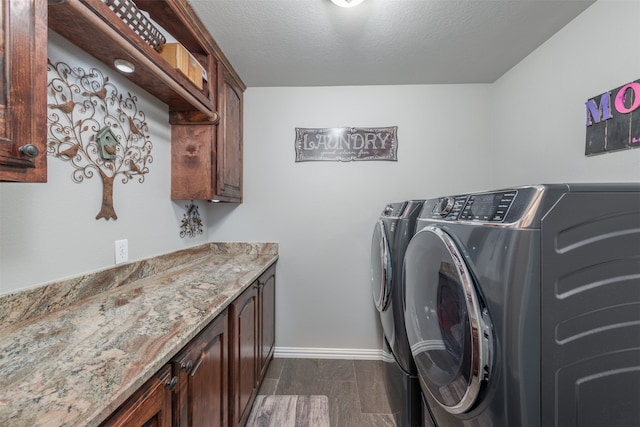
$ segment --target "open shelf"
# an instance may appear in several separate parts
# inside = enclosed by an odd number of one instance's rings
[[[210,83],[213,78],[213,84],[204,84],[203,89],[199,89],[181,73],[173,68],[162,56],[143,40],[104,3],[100,0],[65,0],[60,2],[50,1],[48,10],[49,16],[48,23],[50,28],[115,70],[114,60],[118,58],[132,62],[136,68],[134,72],[126,75],[127,78],[167,104],[172,111],[190,111],[197,110],[213,120],[216,116],[215,95],[211,89],[216,83],[215,61],[210,50],[202,42],[199,35],[192,31],[191,25],[164,0],[136,1],[137,5],[161,25],[167,25],[166,29],[194,55],[208,73]]]

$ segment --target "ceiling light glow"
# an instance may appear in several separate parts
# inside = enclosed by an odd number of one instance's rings
[[[348,8],[356,6],[363,2],[363,0],[331,0],[334,4],[339,5],[337,6]]]

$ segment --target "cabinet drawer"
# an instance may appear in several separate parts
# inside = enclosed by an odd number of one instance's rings
[[[113,414],[100,427],[146,427],[150,426],[159,427],[171,427],[172,423],[172,393],[170,385],[172,380],[171,373],[171,366],[165,365],[155,376],[146,383]]]

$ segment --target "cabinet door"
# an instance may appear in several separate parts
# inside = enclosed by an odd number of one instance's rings
[[[275,265],[272,265],[259,279],[259,295],[260,323],[259,327],[260,333],[260,355],[258,373],[259,371],[259,379],[263,378],[273,355],[273,351],[275,342],[275,298],[276,292]]]
[[[217,159],[217,191],[218,195],[233,201],[242,201],[243,167],[243,91],[232,75],[220,61],[218,65],[218,78],[219,82],[218,95],[218,107],[220,115],[220,122],[218,126]]]
[[[150,380],[144,385],[130,398],[106,421],[100,427],[171,427],[172,423],[171,410],[172,400],[171,383],[171,366],[166,365]]]
[[[215,163],[215,144],[216,130],[215,125],[201,124],[176,124],[171,126],[171,199],[176,200],[212,200],[215,196],[214,191],[216,178]]]
[[[46,182],[46,136],[47,32],[47,0],[1,0],[0,13],[0,181]]]
[[[175,200],[186,200],[191,199],[230,202],[241,202],[243,181],[243,87],[223,63],[211,60],[209,77],[217,84],[211,86],[211,92],[215,93],[218,113],[215,118],[204,117],[197,112],[181,111],[172,111],[170,116],[172,147],[171,197]]]
[[[253,285],[247,289],[232,303],[231,308],[232,325],[231,334],[233,345],[231,355],[231,371],[232,425],[237,427],[245,424],[257,386],[258,335],[257,321],[258,317],[258,295],[256,286]]]
[[[178,378],[178,391],[174,397],[174,425],[182,427],[195,427],[228,426],[228,317],[226,312],[219,316],[208,326],[184,349],[172,361],[174,373]]]

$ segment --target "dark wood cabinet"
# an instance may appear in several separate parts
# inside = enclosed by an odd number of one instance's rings
[[[227,202],[242,202],[243,92],[246,87],[212,37],[186,0],[136,0],[135,4],[189,51],[205,71],[206,79],[200,88],[179,71],[173,68],[167,60],[118,17],[102,0],[67,0],[49,2],[49,24],[51,28],[112,68],[116,59],[125,59],[135,64],[135,71],[125,76],[168,105],[170,114],[172,151],[171,174],[171,198],[175,200],[211,200]]]
[[[171,359],[169,364],[164,367],[103,423],[101,427],[123,426],[132,427],[179,427],[244,426],[247,420],[256,395],[273,354],[275,339],[275,303],[276,269],[273,263],[255,282],[232,301],[227,309],[217,317]]]
[[[260,338],[258,376],[260,381],[263,379],[269,364],[273,356],[275,341],[275,319],[276,307],[275,302],[276,292],[275,265],[273,265],[259,278],[258,283],[260,321],[259,324],[259,332]]]
[[[208,118],[216,116],[214,93],[209,92],[210,85],[205,85],[200,89],[178,70],[174,69],[167,60],[127,24],[102,0],[67,0],[63,1],[50,1],[49,6],[49,27],[117,72],[114,62],[117,59],[125,59],[135,66],[135,71],[123,75],[168,105],[170,111],[196,110]],[[206,70],[209,65],[209,60],[214,54],[205,38],[208,34],[185,0],[135,0],[135,5],[142,10],[148,12],[151,17],[190,51]],[[199,24],[203,28],[198,31]]]
[[[1,0],[0,13],[0,100],[0,181],[35,182],[47,182],[46,136],[47,32],[47,0]]]
[[[206,72],[207,79],[200,88],[177,70],[131,28],[102,0],[71,0],[59,1],[35,0],[1,0],[0,19],[0,118],[0,181],[47,182],[46,129],[47,101],[47,26],[112,68],[116,59],[125,59],[135,64],[135,71],[126,77],[168,105],[172,124],[172,181],[171,198],[176,199],[193,199],[242,202],[243,156],[243,92],[246,87],[186,0],[136,0],[135,4],[147,13],[189,51]]]
[[[258,291],[256,283],[243,292],[231,305],[231,317],[232,321],[231,328],[232,345],[231,356],[231,382],[230,386],[231,398],[232,426],[242,426],[246,421],[256,392],[257,382],[258,336]]]
[[[242,201],[243,166],[243,89],[241,85],[229,70],[220,62],[218,72],[218,107],[220,114],[220,121],[217,134],[218,141],[217,172],[217,193],[219,197],[237,201]]]
[[[213,121],[202,120],[197,113],[178,112],[171,114],[172,132],[172,169],[171,198],[177,200],[185,199],[208,200],[230,202],[242,202],[243,158],[243,93],[244,87],[223,62],[217,62],[217,67],[211,67],[215,70],[216,82],[215,92],[219,116]]]
[[[175,121],[172,125],[171,138],[171,199],[176,200],[216,200],[215,184],[217,175],[216,162],[217,149],[216,144],[216,125],[207,123],[185,124]]]
[[[178,385],[174,394],[173,417],[175,426],[186,427],[199,427],[222,426],[228,425],[228,328],[227,321],[228,317],[226,312],[219,316],[208,326],[185,348],[172,361],[173,372],[178,380]]]
[[[275,263],[265,271],[251,287],[247,289],[232,303],[230,312],[232,349],[230,353],[231,377],[230,384],[232,421],[230,425],[234,427],[243,426],[247,419],[254,400],[270,361],[272,359],[275,340]]]
[[[172,388],[176,383],[172,376],[171,365],[166,365],[151,379],[146,383],[113,414],[100,427],[172,427]]]

